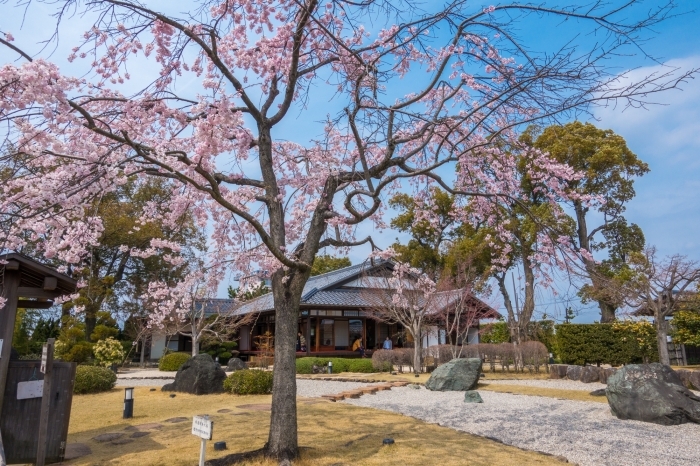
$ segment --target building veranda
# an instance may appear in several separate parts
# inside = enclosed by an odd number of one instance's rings
[[[410,334],[401,324],[378,316],[377,308],[382,302],[375,297],[392,293],[390,277],[395,264],[390,261],[369,261],[316,276],[310,277],[304,289],[300,305],[299,330],[306,344],[303,349],[298,347],[297,356],[339,356],[356,357],[360,354],[353,350],[353,343],[360,338],[368,356],[381,346],[388,336],[394,348],[415,346]],[[196,301],[195,306],[203,306],[203,315],[254,315],[251,323],[240,328],[238,332],[238,349],[240,358],[247,359],[260,354],[259,338],[268,332],[273,336],[275,331],[274,303],[272,293],[268,293],[239,305],[231,299],[211,299]],[[458,338],[455,334],[451,340],[437,319],[426,319],[426,325],[421,334],[421,344],[423,348],[452,341],[460,345],[479,343],[479,320],[501,317],[497,311],[471,293],[461,304],[469,307],[473,319],[465,338]],[[179,334],[169,335],[153,335],[150,347],[150,359],[158,359],[166,348],[172,351],[191,351],[192,344],[189,338]],[[454,304],[449,298],[440,301],[445,307]],[[410,279],[404,279],[406,288],[414,286]],[[435,309],[430,312],[437,315],[445,309]]]

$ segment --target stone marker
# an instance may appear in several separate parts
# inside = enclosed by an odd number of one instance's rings
[[[684,387],[678,375],[668,366],[657,363],[650,364],[628,365],[620,369],[608,379],[606,394],[612,413],[620,419],[628,419],[654,423],[664,425],[675,425],[691,422],[700,423],[700,398]]]
[[[483,401],[480,395],[477,391],[471,390],[465,392],[465,396],[464,401],[466,403],[483,403]]]
[[[236,371],[248,368],[246,366],[246,364],[239,358],[233,357],[229,359],[227,366],[227,371]]]
[[[457,358],[439,366],[434,370],[425,385],[427,389],[435,391],[465,391],[474,389],[478,382],[480,373],[482,372],[482,360],[479,358]]]
[[[223,393],[223,383],[226,378],[226,374],[218,363],[215,362],[209,354],[199,354],[185,362],[177,372],[175,381],[162,387],[162,391],[172,391],[189,393],[199,395],[217,393]]]

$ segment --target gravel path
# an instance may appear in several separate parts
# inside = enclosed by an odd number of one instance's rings
[[[137,387],[144,386],[161,387],[166,384],[173,382],[175,378],[171,379],[130,379],[118,378],[116,384],[117,387]]]
[[[324,395],[330,395],[370,385],[375,385],[370,383],[350,382],[324,381],[305,379],[297,379],[297,396],[302,397],[320,397]]]
[[[563,379],[545,380],[497,380],[481,379],[479,382],[508,385],[515,385],[535,387],[571,390],[579,390],[588,392],[606,387],[606,385],[599,382],[587,383]]]
[[[480,391],[484,404],[464,404],[464,392],[432,392],[422,388],[418,390],[404,387],[344,401],[349,404],[392,411],[459,430],[497,439],[505,443],[526,449],[540,451],[562,456],[582,466],[614,465],[619,466],[697,465],[700,457],[700,425],[663,426],[635,421],[621,421],[611,415],[607,405],[593,402],[562,401],[553,398],[522,396],[486,391]]]

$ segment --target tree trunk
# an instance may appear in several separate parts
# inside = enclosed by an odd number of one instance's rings
[[[285,270],[281,269],[272,274],[272,287],[275,306],[274,365],[270,431],[265,450],[267,455],[280,461],[287,460],[292,460],[298,457],[297,419],[296,400],[296,339],[298,327],[299,304],[304,285],[308,277],[308,272],[304,274],[290,272],[290,276],[284,277]]]
[[[143,368],[145,365],[145,356],[147,340],[147,337],[143,336],[145,337],[142,337],[142,343],[140,355],[140,361],[139,365]]]
[[[616,319],[616,307],[611,305],[604,300],[597,300],[601,311],[601,323],[613,323]]]
[[[666,365],[670,365],[670,359],[668,350],[667,335],[667,324],[664,317],[659,318],[655,318],[655,322],[657,337],[657,341],[659,356],[659,362]]]
[[[413,359],[414,373],[417,374],[421,373],[421,347],[420,334],[417,339],[414,336],[414,357]]]
[[[99,308],[95,308],[92,304],[85,307],[84,315],[85,313],[85,340],[89,342],[92,341],[91,336],[96,326],[96,315]]]

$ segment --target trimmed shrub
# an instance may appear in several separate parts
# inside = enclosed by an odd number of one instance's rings
[[[109,367],[113,364],[118,364],[122,362],[125,356],[122,344],[118,341],[111,337],[107,338],[108,339],[98,341],[93,348],[94,355],[99,364],[105,367]]]
[[[96,366],[81,366],[77,367],[74,389],[74,393],[79,394],[96,393],[110,390],[115,386],[117,379],[116,374],[108,368]]]
[[[223,385],[226,392],[241,395],[268,394],[272,392],[273,384],[273,372],[267,371],[247,369],[243,369],[235,372],[228,376]]]
[[[327,368],[329,362],[332,362],[333,368],[333,373],[350,372],[358,372],[369,373],[381,370],[373,366],[374,356],[373,359],[347,358],[334,358],[312,357],[296,358],[296,370],[298,374],[311,374],[314,365]],[[378,353],[386,350],[377,350],[374,354]],[[388,366],[384,371],[391,370]]]
[[[375,372],[373,365],[372,359],[349,359],[348,370],[349,372],[364,373],[370,373]]]
[[[175,371],[179,370],[182,365],[191,358],[191,354],[183,352],[176,352],[174,353],[170,353],[162,357],[159,361],[159,371]]]
[[[562,324],[556,326],[556,345],[558,356],[564,364],[584,365],[589,364],[609,364],[615,366],[626,364],[641,363],[648,359],[652,361],[658,358],[658,352],[654,340],[652,348],[645,349],[640,347],[636,334],[626,326],[600,324]]]

